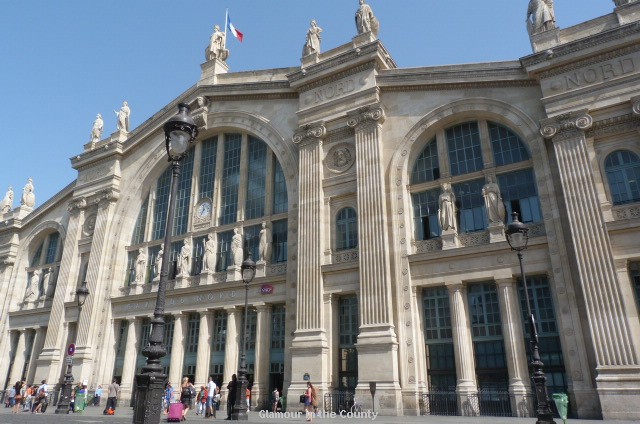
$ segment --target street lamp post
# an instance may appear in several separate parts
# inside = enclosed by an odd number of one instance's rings
[[[555,424],[551,410],[546,384],[546,377],[543,370],[544,365],[540,356],[538,344],[538,336],[534,316],[532,312],[526,278],[523,265],[522,252],[527,248],[528,240],[528,229],[526,225],[519,221],[517,212],[512,212],[512,221],[508,226],[506,232],[506,238],[512,250],[516,251],[518,257],[525,294],[526,303],[530,336],[530,347],[531,361],[530,365],[533,371],[533,379],[535,390],[537,405],[536,413],[537,419],[537,424]]]
[[[71,398],[72,387],[74,380],[72,373],[72,352],[68,352],[69,356],[66,357],[67,367],[63,382],[60,398],[57,403],[57,407],[55,411],[56,414],[69,414]],[[76,291],[76,300],[78,308],[78,324],[80,320],[82,308],[89,294],[86,281],[83,281],[80,287]]]
[[[164,315],[165,300],[171,249],[171,239],[175,210],[175,201],[178,189],[178,181],[181,171],[181,162],[190,146],[194,141],[198,133],[197,127],[189,114],[189,106],[181,102],[178,106],[179,111],[164,124],[165,139],[168,161],[172,163],[172,175],[170,193],[165,230],[164,245],[154,316],[151,322],[151,329],[148,345],[144,347],[142,353],[147,359],[146,365],[142,369],[142,373],[136,376],[136,401],[133,418],[133,424],[159,424],[162,407],[162,398],[167,377],[161,365],[161,358],[166,355],[166,348],[163,343],[165,322]]]
[[[247,331],[248,321],[248,286],[255,276],[256,264],[251,258],[251,251],[248,251],[247,257],[241,265],[242,277],[245,287],[244,323],[243,327],[242,340],[240,352],[240,366],[237,374],[238,378],[235,403],[232,418],[234,420],[248,420],[247,408],[245,395],[248,383],[247,376],[246,349],[248,333]]]

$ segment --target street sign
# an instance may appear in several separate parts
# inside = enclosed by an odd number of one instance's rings
[[[66,364],[68,365],[72,365],[72,357],[68,356],[66,359]]]
[[[68,345],[67,353],[69,356],[73,356],[75,353],[76,348],[75,344],[72,343]]]

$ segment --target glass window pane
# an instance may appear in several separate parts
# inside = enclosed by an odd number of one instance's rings
[[[536,187],[534,175],[532,169],[526,169],[498,175],[497,178],[507,215],[509,221],[512,212],[518,212],[521,222],[540,222],[542,218]]]
[[[274,153],[273,158],[274,163],[273,190],[273,212],[274,214],[287,212],[288,208],[288,197],[285,177],[281,166]]]
[[[59,237],[59,232],[54,233],[50,234],[48,244],[47,252],[45,262],[47,264],[55,262],[57,258],[57,252]]]
[[[245,212],[246,219],[252,219],[264,216],[266,187],[266,171],[267,145],[261,140],[250,136],[249,139],[247,192]]]
[[[167,169],[162,173],[157,182],[154,213],[154,219],[153,240],[156,240],[164,238],[166,225],[169,197],[170,197],[170,185],[172,173],[171,167],[167,167]]]
[[[222,272],[227,270],[228,266],[232,265],[233,259],[231,254],[230,249],[231,240],[234,234],[233,230],[229,231],[218,233],[218,237],[216,272]]]
[[[495,166],[501,166],[528,160],[529,156],[527,149],[521,139],[509,129],[501,125],[489,122],[488,124],[494,157]]]
[[[415,232],[415,240],[424,240],[439,237],[441,233],[440,225],[439,224],[437,214],[439,206],[438,201],[440,193],[440,188],[412,194],[413,212]]]
[[[217,136],[215,136],[206,140],[201,143],[201,162],[199,182],[200,188],[200,193],[199,198],[212,198],[213,196],[217,155]]]
[[[356,211],[352,208],[345,208],[340,210],[337,216],[336,223],[336,234],[337,238],[336,243],[336,249],[338,250],[353,249],[357,247],[358,243],[357,218]]]
[[[241,144],[242,136],[239,134],[225,134],[225,145],[224,162],[222,178],[220,225],[229,224],[235,222],[237,218],[238,196],[240,173],[240,166]]]
[[[437,144],[435,138],[429,142],[416,161],[412,172],[411,183],[414,184],[435,180],[440,177],[438,158]]]
[[[470,173],[483,169],[479,131],[477,122],[470,122],[450,128],[446,130],[446,137],[448,145],[451,175],[455,176]]]
[[[640,311],[640,262],[631,262],[629,266],[629,271],[633,288],[635,292],[636,297],[636,301],[638,305]]]
[[[456,204],[458,208],[458,212],[460,217],[459,224],[459,232],[464,233],[483,230],[487,227],[487,221],[484,206],[484,201],[482,195],[482,188],[485,183],[484,179],[479,179],[453,185],[452,188],[456,197]]]
[[[144,238],[147,219],[148,201],[148,195],[146,199],[142,205],[135,224],[132,240],[132,244],[139,244],[145,241]]]
[[[640,201],[640,160],[636,154],[632,152],[624,150],[619,150],[610,154],[605,161],[605,170],[610,189],[613,204],[615,205]]]
[[[286,219],[284,220],[274,221],[272,224],[272,263],[281,263],[287,261],[287,230],[288,224]]]
[[[192,183],[194,156],[194,149],[192,148],[182,162],[182,169],[179,180],[178,187],[178,192],[176,197],[175,214],[173,228],[173,235],[180,235],[186,233],[187,229],[190,206]]]

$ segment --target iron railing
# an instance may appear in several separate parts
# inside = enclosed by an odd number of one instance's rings
[[[520,417],[535,417],[535,399],[529,395],[525,396],[521,395],[515,396],[506,391],[494,390],[481,390],[477,392],[463,395],[457,394],[454,390],[434,391],[420,395],[419,405],[421,415],[468,416]]]
[[[350,411],[350,410],[354,403],[354,394],[350,392],[338,391],[333,392],[324,394],[324,401],[323,410],[326,412],[334,412],[339,414],[342,411]]]

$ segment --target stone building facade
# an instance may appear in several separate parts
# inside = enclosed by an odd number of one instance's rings
[[[366,408],[371,406],[370,383],[376,382],[375,409],[383,414],[412,415],[424,412],[425,393],[453,392],[460,404],[480,390],[509,392],[514,415],[526,415],[531,407],[525,304],[518,261],[505,240],[503,222],[489,222],[482,193],[489,182],[497,182],[508,222],[516,211],[531,230],[524,261],[550,392],[568,392],[572,414],[579,417],[634,418],[640,417],[640,183],[640,3],[617,1],[613,13],[563,30],[551,25],[531,35],[533,54],[515,61],[402,69],[372,32],[364,32],[338,48],[304,57],[300,67],[233,73],[219,56],[202,63],[202,79],[132,132],[122,130],[89,145],[71,161],[78,178],[35,210],[25,204],[4,214],[0,223],[0,353],[0,375],[5,386],[17,380],[60,382],[68,343],[75,340],[74,375],[94,386],[120,379],[125,403],[134,391],[134,376],[145,362],[140,353],[147,341],[157,288],[157,262],[164,232],[170,178],[161,126],[175,113],[177,102],[189,103],[201,133],[183,164],[173,231],[171,277],[166,306],[168,355],[162,361],[172,384],[187,374],[200,386],[210,376],[225,383],[237,369],[245,286],[232,266],[230,247],[235,228],[258,263],[257,276],[249,286],[248,360],[254,408],[266,403],[275,386],[296,399],[310,378],[322,396],[340,391],[353,392]],[[443,230],[440,197],[448,184],[455,199],[455,222]],[[79,317],[73,293],[83,280],[91,292]],[[177,269],[184,240],[191,245],[190,269]],[[208,235],[214,249],[204,250]]]

